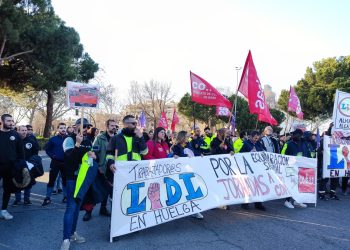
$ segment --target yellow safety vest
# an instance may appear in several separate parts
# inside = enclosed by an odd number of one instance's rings
[[[85,153],[85,154],[82,159],[82,162],[80,166],[76,182],[76,185],[74,193],[74,197],[75,199],[84,181],[88,170],[90,166],[89,167],[88,160],[88,153]]]
[[[127,161],[131,159],[133,161],[137,161],[141,160],[141,155],[132,151],[133,137],[130,137],[124,136],[125,142],[126,140],[127,148],[127,152],[126,154],[118,155],[117,160],[120,161]],[[132,157],[127,157],[130,155]]]

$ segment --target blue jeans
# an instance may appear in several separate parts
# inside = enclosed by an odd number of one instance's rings
[[[78,204],[74,198],[74,193],[76,184],[76,180],[67,180],[66,182],[67,202],[66,210],[64,216],[64,225],[63,236],[63,240],[68,239],[70,239],[71,235],[73,235],[76,230],[77,223],[81,204],[81,200]]]
[[[29,201],[30,197],[31,187],[29,188],[25,188],[24,191],[24,201]],[[19,202],[21,201],[21,191],[15,193],[16,201]]]
[[[56,180],[56,188],[58,192],[58,189],[62,189],[61,186],[62,183],[61,178],[61,174],[59,171],[59,173]]]

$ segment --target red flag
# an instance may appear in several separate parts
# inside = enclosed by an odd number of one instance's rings
[[[177,114],[175,107],[174,109],[173,116],[171,125],[171,129],[174,133],[176,125],[177,124],[179,123],[179,118]]]
[[[167,130],[168,128],[168,124],[166,114],[167,113],[163,112],[161,114],[161,118],[160,118],[158,123],[158,127],[161,127]]]
[[[292,111],[296,113],[297,117],[302,120],[304,115],[302,111],[300,101],[293,87],[291,85],[290,90],[290,95],[288,105],[288,111]]]
[[[270,113],[269,111],[269,116],[271,117],[269,117],[265,115],[259,114],[258,116],[258,120],[264,122],[268,123],[274,126],[277,126],[278,124],[278,122],[274,119]]]
[[[217,90],[209,83],[205,80],[197,75],[191,72],[190,73],[191,85],[192,101],[196,102],[197,103],[210,106],[217,106],[226,107],[230,109],[232,108],[232,106],[231,102],[227,99]]]
[[[265,95],[256,71],[251,53],[251,51],[249,51],[245,64],[242,74],[241,80],[238,89],[238,91],[242,93],[248,100],[249,107],[250,113],[254,114],[258,114],[258,120],[269,123],[273,125],[278,125],[277,121],[272,117],[268,106],[266,102]]]

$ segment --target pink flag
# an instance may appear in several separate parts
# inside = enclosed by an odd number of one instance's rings
[[[295,112],[298,118],[302,120],[304,115],[302,111],[300,101],[293,87],[291,85],[290,90],[290,95],[288,105],[288,111],[290,111]]]
[[[216,106],[216,116],[225,116],[229,117],[231,114],[230,110],[226,107]]]
[[[162,112],[161,117],[159,120],[158,125],[158,127],[161,127],[167,130],[168,128],[168,124],[166,114],[165,112]]]
[[[227,99],[217,90],[209,83],[205,80],[197,75],[191,72],[190,73],[191,85],[192,101],[196,102],[197,103],[210,106],[219,106],[223,107],[232,108],[232,106],[231,102]]]
[[[258,120],[261,121],[266,122],[272,125],[278,125],[277,121],[272,117],[265,99],[265,95],[256,71],[251,53],[251,51],[249,51],[245,64],[239,86],[238,91],[242,93],[248,100],[249,109],[251,114],[258,114]]]
[[[177,114],[176,110],[174,107],[173,117],[171,125],[171,129],[174,133],[176,125],[177,124],[179,123],[179,118]]]

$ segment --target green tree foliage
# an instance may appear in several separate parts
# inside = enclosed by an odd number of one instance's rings
[[[334,102],[334,98],[336,89],[347,92],[350,92],[350,56],[343,56],[338,58],[335,57],[323,59],[314,63],[313,68],[308,67],[303,78],[297,82],[295,89],[300,100],[305,119],[312,121],[319,118],[328,118],[332,116]],[[277,104],[282,110],[286,111],[289,97],[289,90],[283,90]]]
[[[228,127],[228,117],[217,117],[215,107],[211,106],[207,106],[199,104],[192,102],[190,93],[186,93],[181,99],[178,105],[178,111],[189,119],[193,119],[193,106],[194,104],[195,115],[195,119],[203,122],[209,125],[214,126],[218,124],[226,124]],[[238,97],[237,102],[237,112],[236,127],[238,131],[248,131],[256,129],[262,130],[267,124],[263,122],[257,122],[257,115],[251,114],[249,112],[249,107],[247,102],[243,97]],[[270,109],[272,116],[276,119],[279,124],[283,122],[285,118],[284,113],[276,109]],[[279,132],[282,129],[277,126],[273,128],[275,132]],[[228,98],[232,103],[234,99],[234,95],[233,94],[232,96]]]
[[[4,53],[10,55],[16,53],[16,51],[30,51],[30,53],[26,53],[10,57],[0,66],[0,83],[18,91],[23,90],[26,86],[30,86],[34,89],[40,91],[45,91],[47,95],[46,110],[46,120],[44,132],[44,137],[48,137],[50,133],[53,116],[53,110],[55,99],[55,92],[59,91],[65,84],[66,80],[88,82],[98,70],[98,66],[87,53],[83,53],[83,47],[80,43],[79,35],[72,27],[67,27],[61,19],[56,16],[49,1],[38,0],[36,1],[19,1],[18,4],[12,6],[14,15],[23,18],[26,22],[26,26],[19,28],[13,23],[13,32],[10,32],[11,24],[7,24],[6,34],[10,34],[13,39],[9,40],[7,36],[0,37],[6,40],[6,47],[4,47]],[[5,0],[6,5],[0,5],[0,13],[4,13],[2,9],[12,7],[7,3],[12,1]],[[13,22],[14,18],[8,19],[8,23]],[[18,30],[18,35],[14,35]]]
[[[220,120],[215,114],[216,112],[215,107],[207,106],[196,103],[191,100],[191,95],[187,92],[181,99],[178,105],[178,108],[179,112],[191,120],[195,119],[195,120],[203,122],[210,126],[215,126],[218,122],[219,124]]]

